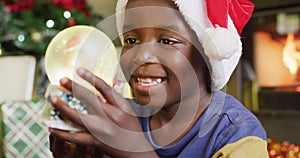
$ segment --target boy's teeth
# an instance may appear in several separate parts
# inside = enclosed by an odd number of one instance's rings
[[[153,79],[148,77],[147,78],[143,78],[137,77],[138,84],[139,84],[143,86],[154,86],[162,82],[162,79],[161,78],[157,78]]]

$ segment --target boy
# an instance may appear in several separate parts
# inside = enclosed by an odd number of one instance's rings
[[[94,111],[88,115],[82,115],[71,109],[57,97],[52,97],[51,102],[55,108],[72,121],[87,130],[82,132],[72,133],[55,129],[49,129],[52,138],[56,138],[52,144],[52,151],[55,157],[64,157],[67,152],[64,148],[70,142],[78,145],[73,156],[83,157],[89,155],[97,156],[124,157],[194,157],[205,158],[232,157],[267,158],[266,137],[265,132],[259,121],[234,98],[220,91],[228,80],[238,61],[241,54],[241,45],[238,34],[249,19],[254,6],[247,0],[231,1],[221,0],[217,2],[200,0],[189,1],[179,0],[119,0],[117,6],[117,26],[123,46],[120,62],[124,74],[130,85],[135,96],[135,100],[126,100],[112,90],[108,85],[88,71],[82,68],[77,70],[77,74],[94,86],[97,90],[103,94],[104,98],[100,98],[87,90],[66,78],[61,79],[61,85],[73,92],[76,97],[81,100]]]

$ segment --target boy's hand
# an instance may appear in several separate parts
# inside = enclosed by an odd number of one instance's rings
[[[109,157],[107,156],[101,151],[92,146],[90,146],[78,145],[73,143],[67,142],[51,135],[50,136],[50,149],[52,153],[55,158],[105,158]]]
[[[97,77],[87,70],[80,68],[76,73],[90,84],[99,92],[104,96],[102,97],[66,78],[61,80],[61,86],[71,91],[75,97],[85,104],[89,110],[89,115],[82,114],[71,108],[58,97],[51,97],[50,101],[55,108],[60,111],[63,116],[87,130],[84,132],[80,132],[72,133],[65,131],[54,129],[49,129],[52,138],[55,137],[58,141],[61,140],[85,146],[94,146],[98,149],[109,155],[118,157],[127,155],[132,157],[140,154],[142,155],[146,154],[152,157],[155,155],[151,146],[145,138],[138,121],[137,117],[133,115],[134,113],[126,99],[125,99],[102,80]],[[58,152],[61,148],[56,148]],[[56,146],[52,145],[52,149]]]

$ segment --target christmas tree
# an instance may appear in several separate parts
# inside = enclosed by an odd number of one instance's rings
[[[96,25],[101,20],[101,16],[95,14],[90,11],[91,10],[85,0],[0,0],[0,49],[0,53],[3,55],[30,54],[39,57],[43,56],[47,46],[52,38],[60,31],[65,28],[75,25]]]

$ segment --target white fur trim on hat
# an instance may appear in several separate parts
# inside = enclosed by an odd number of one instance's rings
[[[226,84],[238,63],[242,52],[242,44],[240,40],[240,37],[233,23],[228,15],[228,28],[217,27],[213,26],[208,17],[207,13],[206,0],[172,0],[178,7],[181,13],[188,24],[191,28],[196,34],[198,38],[204,49],[204,58],[206,61],[210,72],[212,84],[211,86],[211,90],[214,91],[222,89]],[[124,24],[124,17],[125,10],[128,0],[118,0],[116,8],[116,22],[118,31],[122,40],[122,28]]]

